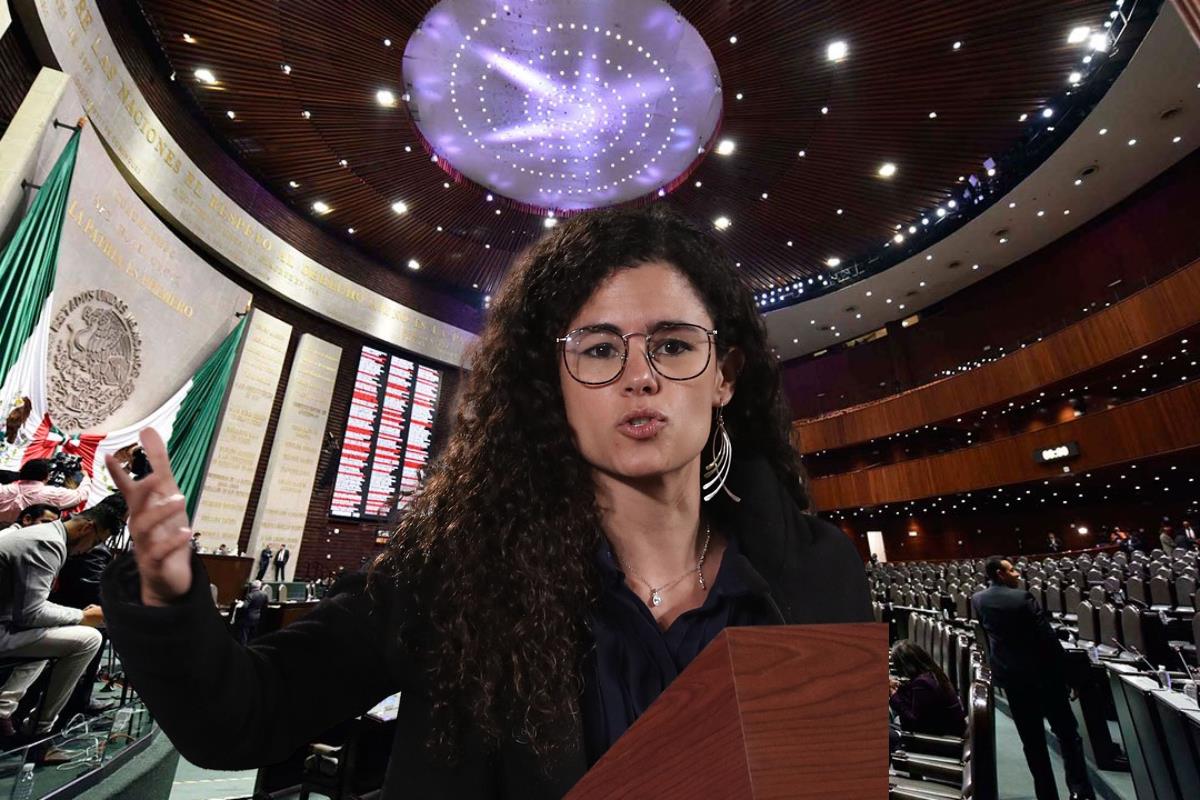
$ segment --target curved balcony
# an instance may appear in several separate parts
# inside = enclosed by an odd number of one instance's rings
[[[1048,337],[978,369],[894,395],[886,399],[794,424],[796,444],[803,454],[839,448],[954,418],[980,408],[989,407],[1094,369],[1200,324],[1200,259],[1118,303]]]
[[[815,507],[823,511],[863,507],[978,490],[1062,476],[1066,466],[1073,474],[1200,446],[1200,381],[1194,381],[1137,401],[1047,427],[946,454],[812,480],[809,488]],[[1058,457],[1050,452],[1051,460],[1042,463],[1036,456],[1059,448],[1078,451],[1076,456]]]

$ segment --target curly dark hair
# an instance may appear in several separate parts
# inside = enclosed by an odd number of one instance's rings
[[[588,643],[587,614],[599,595],[599,576],[593,559],[602,539],[592,471],[574,445],[559,382],[558,338],[601,282],[615,271],[657,261],[675,265],[693,285],[717,328],[717,352],[722,356],[735,346],[745,357],[733,397],[723,414],[738,457],[754,455],[767,459],[803,509],[807,507],[799,459],[789,440],[790,425],[777,364],[751,294],[727,256],[708,234],[662,204],[646,209],[614,209],[581,214],[561,223],[520,257],[504,281],[473,352],[451,439],[386,550],[371,568],[371,587],[409,592],[422,617],[420,640],[407,643],[423,657],[429,679],[434,719],[430,747],[454,756],[467,722],[493,746],[508,736],[526,741],[543,756],[556,748],[549,729],[578,714],[582,690],[581,663]],[[705,508],[715,519],[730,512],[722,494]]]

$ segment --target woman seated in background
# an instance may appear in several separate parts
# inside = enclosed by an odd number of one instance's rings
[[[903,639],[892,648],[891,658],[894,675],[889,679],[891,695],[890,705],[899,718],[903,729],[908,732],[935,735],[963,736],[965,732],[965,715],[960,699],[945,673],[922,647]]]

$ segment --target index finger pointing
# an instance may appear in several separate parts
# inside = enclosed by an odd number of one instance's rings
[[[140,439],[146,455],[154,474],[160,475],[165,482],[171,486],[175,487],[175,479],[171,468],[166,446],[158,432],[150,426],[140,431]]]

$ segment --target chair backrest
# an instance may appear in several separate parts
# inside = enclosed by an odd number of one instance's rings
[[[1126,605],[1121,612],[1121,627],[1124,643],[1135,648],[1142,653],[1146,653],[1146,644],[1142,626],[1142,612],[1133,605]]]
[[[1173,589],[1170,573],[1165,573],[1161,572],[1150,579],[1150,585],[1151,603],[1155,605],[1165,605],[1174,606]]]
[[[1123,640],[1116,610],[1112,604],[1106,602],[1099,607],[1099,627],[1102,644],[1111,645],[1123,644]]]
[[[286,602],[288,599],[288,588],[286,584],[280,583],[278,587],[278,600],[281,602]]]
[[[955,597],[955,603],[956,615],[959,619],[966,620],[971,618],[971,607],[969,595],[965,592],[960,591]]]
[[[969,760],[966,766],[964,781],[970,800],[998,800],[998,788],[995,731],[993,717],[993,690],[987,670],[981,670],[979,677],[973,682],[969,699]]]
[[[1093,585],[1088,591],[1087,597],[1089,602],[1097,608],[1106,601],[1106,593],[1103,587],[1099,585]]]
[[[1125,580],[1125,590],[1127,597],[1134,599],[1143,603],[1149,603],[1149,594],[1144,579],[1140,576],[1134,575]]]
[[[275,588],[272,585],[263,583],[262,590],[267,596],[269,602],[274,602],[276,598]]]
[[[1048,612],[1061,614],[1064,610],[1063,597],[1063,593],[1060,586],[1056,583],[1048,583],[1044,588],[1045,607]]]
[[[948,630],[944,623],[939,621],[934,624],[932,649],[931,655],[935,663],[944,668],[945,640],[948,635]]]
[[[1067,586],[1063,593],[1063,605],[1065,613],[1070,614],[1079,614],[1079,606],[1082,600],[1081,592],[1077,585]]]
[[[214,584],[210,583],[210,592],[214,606],[218,604],[218,587]]]
[[[1175,591],[1177,604],[1181,606],[1192,606],[1196,589],[1196,579],[1186,573],[1175,580]]]
[[[1080,640],[1096,643],[1101,643],[1097,609],[1087,600],[1080,602],[1077,612],[1078,618],[1078,628]]]

